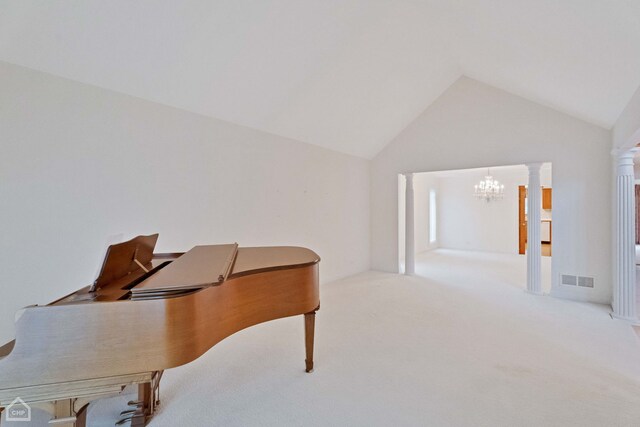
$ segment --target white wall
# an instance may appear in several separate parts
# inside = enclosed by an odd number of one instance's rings
[[[519,164],[530,162],[553,162],[554,215],[554,250],[552,263],[553,293],[558,296],[607,303],[611,300],[610,250],[611,220],[608,196],[611,188],[611,132],[468,78],[461,78],[374,158],[372,163],[371,188],[372,268],[387,271],[398,271],[398,242],[397,173],[417,172]],[[595,277],[595,288],[560,287],[558,280],[560,273],[577,274]]]
[[[630,147],[640,143],[640,89],[639,87],[618,119],[613,129],[613,143],[615,147],[629,146]]]
[[[325,282],[369,269],[369,162],[361,159],[112,92],[0,62],[0,204],[0,344],[13,337],[13,313],[25,304],[44,304],[93,281],[108,237],[122,232],[126,238],[143,233],[160,232],[158,251],[182,251],[198,244],[238,242],[241,246],[262,245],[299,245],[311,248],[321,255],[321,280]]]
[[[444,248],[517,254],[519,247],[519,228],[518,224],[519,204],[519,186],[528,184],[528,170],[525,165],[491,168],[490,172],[492,176],[505,186],[503,199],[488,203],[474,198],[473,191],[474,187],[487,173],[487,169],[477,169],[458,171],[444,174],[439,179],[440,194],[439,213],[439,224],[440,246]],[[551,167],[547,163],[541,172],[541,185],[552,189],[551,176]],[[541,218],[551,219],[551,211],[541,210]]]

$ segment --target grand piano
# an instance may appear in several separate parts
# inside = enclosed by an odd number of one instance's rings
[[[185,253],[154,254],[158,234],[138,237],[109,247],[100,274],[94,283],[45,306],[28,306],[16,315],[16,339],[0,347],[0,413],[16,404],[39,405],[49,405],[53,414],[50,424],[73,424],[77,427],[86,426],[87,408],[91,401],[120,393],[127,387],[137,389],[138,398],[130,402],[117,424],[144,426],[150,419],[159,403],[159,384],[164,370],[188,363],[198,358],[223,339],[247,327],[271,320],[304,314],[306,359],[306,372],[312,372],[315,314],[319,307],[319,256],[309,249],[297,247],[240,247],[236,244],[197,246]]]

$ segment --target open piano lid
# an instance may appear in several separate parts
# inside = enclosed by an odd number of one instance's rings
[[[205,287],[217,285],[225,281],[230,273],[238,251],[238,243],[232,244],[197,246],[192,249],[131,289],[132,299],[144,299],[168,297],[181,295]]]

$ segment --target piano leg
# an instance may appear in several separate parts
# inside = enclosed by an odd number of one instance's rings
[[[314,340],[315,319],[316,311],[305,314],[305,333],[306,355],[306,372],[311,373],[313,370],[314,364],[313,360]]]
[[[88,403],[85,405],[77,412],[76,417],[76,421],[74,425],[74,427],[86,427],[87,425],[87,416],[88,408],[89,404]]]
[[[134,416],[131,419],[131,427],[141,427],[145,426],[147,422],[153,411],[152,406],[154,402],[152,402],[153,398],[151,383],[145,383],[138,386],[138,400],[141,404]]]
[[[159,397],[159,391],[160,381],[164,371],[157,371],[154,375],[151,383],[138,384],[138,399],[136,403],[137,409],[131,418],[131,427],[144,427],[149,421],[154,414],[160,402]]]

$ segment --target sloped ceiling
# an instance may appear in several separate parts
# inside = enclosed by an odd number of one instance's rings
[[[0,60],[83,82],[366,158],[371,158],[463,74],[607,128],[611,127],[640,83],[640,3],[636,0],[318,0],[221,0],[154,1],[92,0],[59,2],[26,0],[4,1],[0,4]]]

